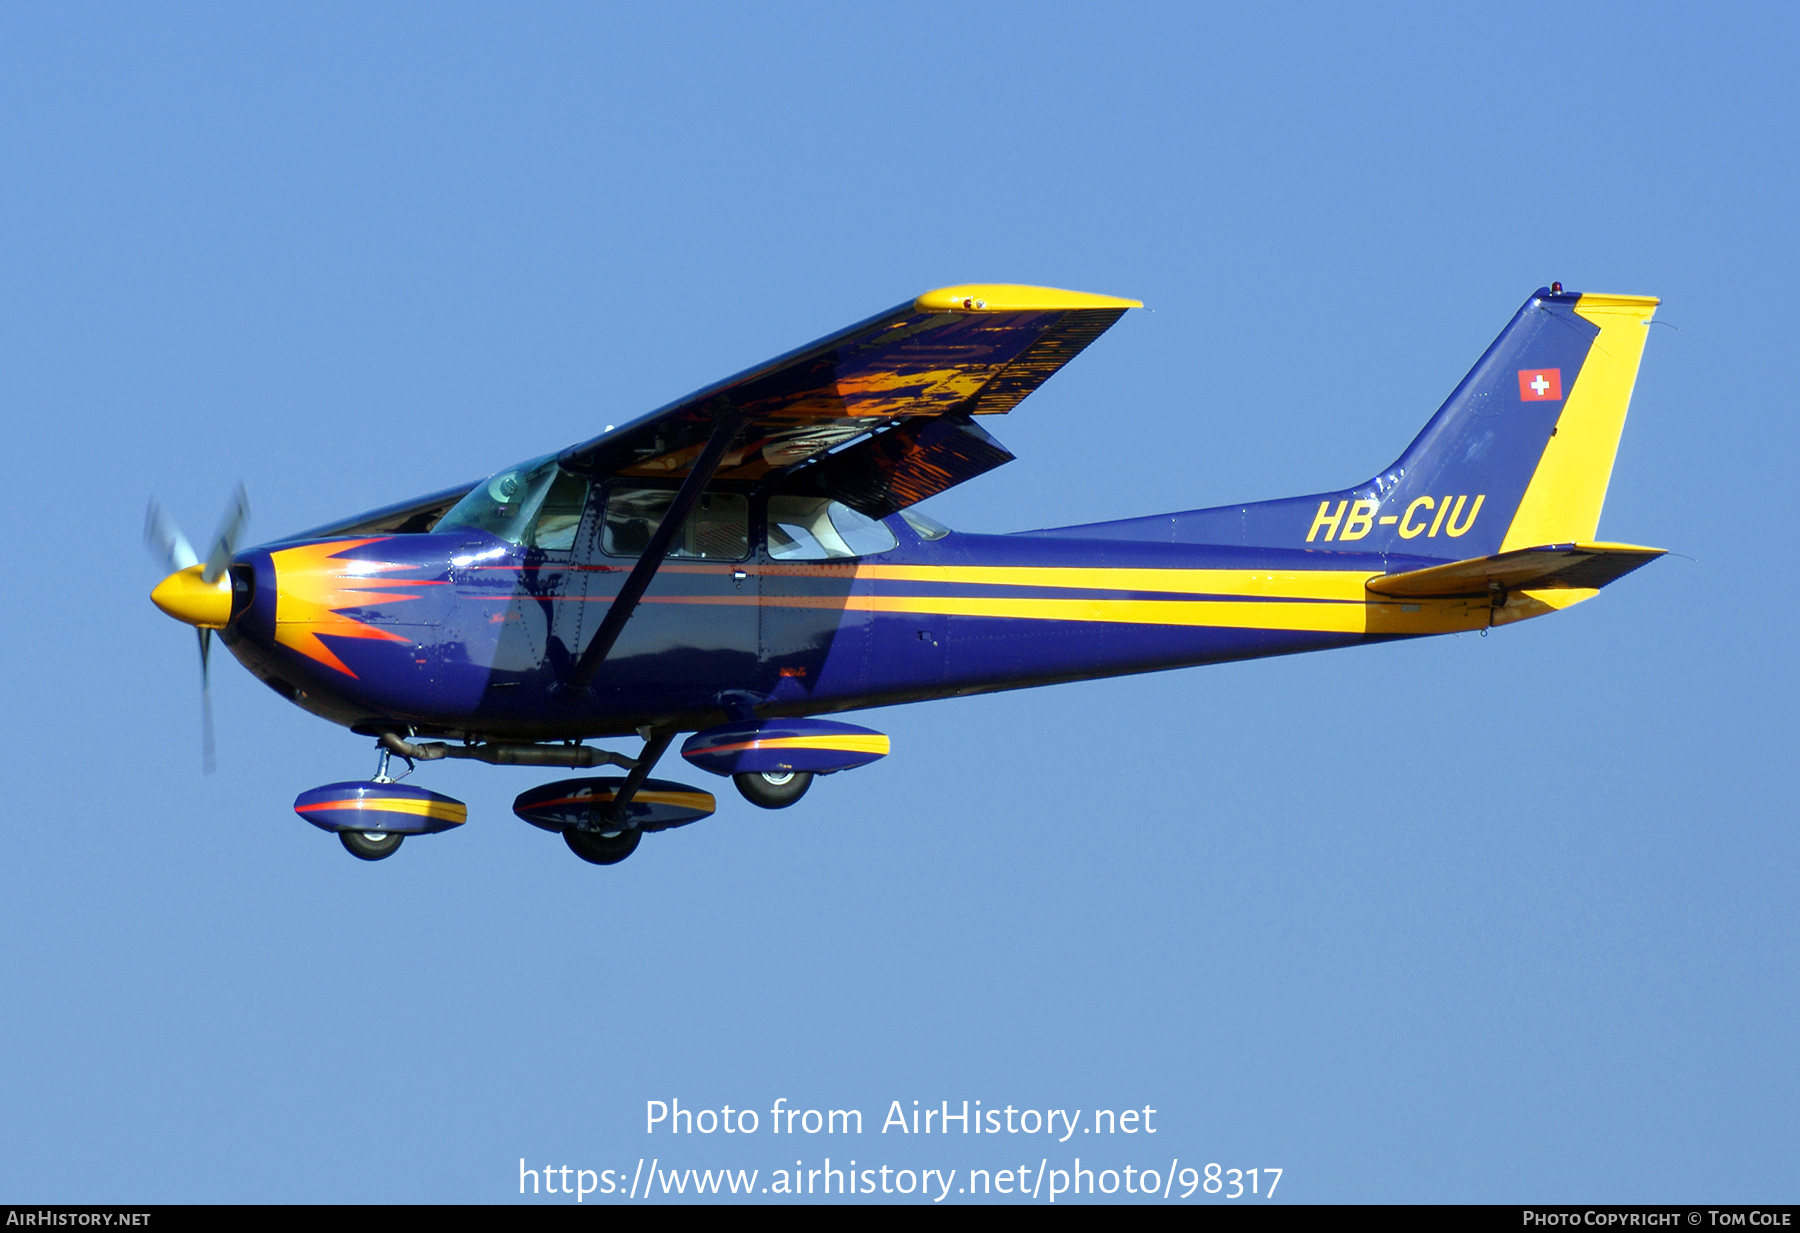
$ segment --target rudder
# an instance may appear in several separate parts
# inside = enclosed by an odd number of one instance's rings
[[[1502,551],[1554,543],[1594,540],[1650,324],[1659,301],[1652,297],[1588,294],[1581,296],[1574,312],[1599,328],[1578,378],[1572,389],[1498,550]]]

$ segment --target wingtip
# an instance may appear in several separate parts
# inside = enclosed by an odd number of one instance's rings
[[[1624,552],[1656,556],[1667,555],[1669,550],[1651,546],[1603,541],[1585,541],[1576,543],[1573,547],[1583,551],[1614,552]]]
[[[915,300],[915,308],[925,312],[1015,312],[1077,310],[1081,309],[1120,310],[1144,307],[1138,300],[1039,286],[1004,284],[962,284],[925,292]]]

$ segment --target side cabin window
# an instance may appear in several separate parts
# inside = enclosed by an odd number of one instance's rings
[[[703,492],[673,541],[668,555],[672,558],[725,560],[741,560],[749,554],[749,500],[741,493]],[[603,528],[603,551],[611,556],[632,557],[641,556],[676,496],[676,489],[617,484],[607,492]]]
[[[473,489],[438,521],[433,531],[480,530],[508,542],[550,551],[567,552],[572,548],[590,483],[586,477],[563,471],[550,455],[501,471]]]
[[[572,550],[587,500],[590,481],[585,477],[563,472],[558,475],[540,506],[527,539],[528,544],[547,551],[567,552]]]
[[[838,502],[823,498],[774,496],[768,502],[768,546],[770,557],[780,560],[821,560],[872,555],[896,548],[898,541],[890,528]]]

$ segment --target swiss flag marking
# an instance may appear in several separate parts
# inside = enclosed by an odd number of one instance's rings
[[[1520,396],[1523,401],[1553,401],[1562,399],[1560,369],[1521,370],[1518,373]]]

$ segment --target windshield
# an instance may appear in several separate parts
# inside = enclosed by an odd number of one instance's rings
[[[588,478],[561,471],[551,454],[504,469],[470,492],[436,524],[434,531],[479,530],[515,544],[565,551],[572,547],[586,497]]]

